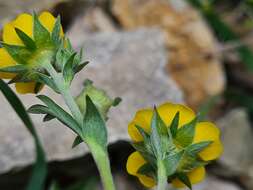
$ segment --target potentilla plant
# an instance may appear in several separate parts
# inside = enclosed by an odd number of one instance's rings
[[[111,99],[104,90],[96,88],[89,79],[84,82],[83,89],[77,97],[73,97],[70,91],[71,85],[76,73],[80,71],[86,66],[88,62],[82,62],[82,50],[78,53],[73,49],[70,42],[64,35],[60,20],[60,17],[55,18],[48,12],[44,12],[39,15],[21,14],[13,21],[5,25],[3,29],[3,42],[1,42],[0,55],[0,78],[9,79],[9,84],[15,83],[17,92],[22,94],[31,93],[39,93],[45,85],[62,96],[69,110],[65,110],[49,97],[45,95],[38,95],[37,97],[44,104],[35,104],[27,110],[33,114],[44,114],[43,122],[45,122],[56,119],[71,130],[76,134],[76,138],[73,143],[73,147],[83,142],[87,144],[99,170],[103,185],[105,190],[115,190],[107,149],[107,131],[105,123],[109,109],[120,102],[120,98]],[[152,187],[156,185],[158,190],[164,190],[168,188],[168,183],[172,183],[175,187],[184,187],[185,185],[191,188],[193,184],[199,182],[204,178],[205,172],[204,166],[208,164],[211,160],[218,158],[222,151],[222,146],[219,138],[220,134],[218,129],[214,124],[207,122],[199,122],[197,117],[192,110],[182,105],[167,103],[155,108],[138,111],[134,119],[129,126],[129,133],[133,141],[132,145],[136,148],[136,152],[129,156],[127,164],[127,171],[132,175],[137,176],[143,185],[147,187]]]
[[[49,97],[44,95],[37,96],[44,104],[33,105],[27,111],[34,114],[45,114],[44,121],[49,121],[55,118],[73,131],[77,136],[73,144],[75,146],[83,141],[88,145],[100,172],[103,183],[106,190],[113,190],[115,189],[111,173],[107,150],[107,131],[105,125],[106,114],[110,107],[119,103],[119,99],[112,100],[103,90],[97,89],[89,82],[85,84],[83,92],[76,98],[71,95],[70,90],[71,83],[75,75],[89,62],[82,62],[82,51],[78,53],[74,51],[69,40],[65,37],[61,26],[60,17],[56,19],[48,12],[44,12],[39,15],[21,14],[13,21],[4,26],[2,47],[0,50],[0,78],[10,79],[9,84],[15,83],[17,92],[24,94],[27,93],[39,93],[45,84],[57,93],[61,94],[70,112],[70,114],[62,108]]]

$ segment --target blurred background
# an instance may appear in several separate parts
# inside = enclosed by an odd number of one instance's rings
[[[217,124],[222,130],[222,138],[225,149],[221,159],[212,163],[208,168],[207,180],[193,188],[197,190],[253,190],[253,90],[253,0],[247,0],[21,0],[0,0],[0,28],[19,14],[25,12],[32,13],[33,9],[37,12],[48,10],[56,16],[60,14],[64,31],[71,41],[75,49],[84,48],[85,60],[90,61],[90,65],[81,72],[74,83],[73,93],[77,95],[80,91],[83,81],[87,78],[93,80],[96,86],[106,89],[111,96],[120,96],[123,100],[120,106],[111,110],[108,126],[110,137],[110,143],[109,150],[114,174],[118,190],[139,190],[144,189],[135,178],[128,175],[125,170],[125,164],[128,156],[133,150],[128,142],[127,125],[138,108],[147,107],[167,101],[179,102],[187,104],[197,112],[203,113],[204,119],[208,118]],[[56,122],[42,123],[42,118],[37,116],[33,118],[46,152],[48,160],[48,174],[46,182],[47,189],[58,186],[62,190],[86,190],[101,189],[95,165],[85,146],[81,145],[71,150],[71,145],[75,135]],[[32,139],[1,94],[0,97],[0,190],[23,190],[28,181],[34,159],[34,147]],[[20,96],[27,107],[37,101],[32,95]],[[45,92],[62,103],[61,99],[46,88]]]

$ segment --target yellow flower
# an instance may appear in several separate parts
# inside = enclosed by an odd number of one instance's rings
[[[204,161],[210,161],[216,159],[220,156],[223,151],[223,147],[220,140],[220,132],[218,128],[213,123],[209,122],[198,122],[195,127],[195,133],[192,144],[199,143],[205,141],[212,141],[212,143],[197,154]],[[183,105],[167,103],[160,105],[157,109],[159,114],[161,118],[167,126],[171,126],[170,125],[173,119],[178,111],[180,116],[179,118],[178,127],[179,128],[192,121],[196,116],[194,112],[189,108]],[[150,133],[151,129],[151,122],[153,113],[153,109],[144,109],[137,112],[134,118],[130,123],[128,127],[128,132],[131,138],[135,143],[142,142],[143,138],[136,127],[136,125],[144,129],[145,132]],[[152,187],[156,184],[155,180],[151,177],[143,175],[138,173],[138,170],[147,162],[140,153],[136,151],[129,156],[126,167],[129,174],[136,176],[144,186],[148,187]],[[203,180],[205,176],[205,170],[204,166],[199,166],[186,173],[191,183],[191,184],[195,184]],[[177,178],[173,178],[171,182],[173,186],[178,187],[185,187],[184,183]],[[178,147],[179,149],[182,147]]]
[[[3,28],[3,42],[10,45],[17,45],[22,46],[24,45],[22,41],[16,32],[15,28],[19,29],[27,35],[32,39],[33,39],[33,19],[32,15],[24,13],[25,14],[20,14],[17,18],[9,23],[5,24]],[[55,18],[51,13],[47,12],[42,12],[39,16],[39,20],[44,27],[51,33],[53,29],[56,20]],[[0,48],[0,68],[12,66],[18,64],[11,56],[5,48]],[[35,86],[35,82],[17,82],[16,85],[17,92],[22,93],[20,94],[30,93],[34,93]],[[16,75],[12,73],[8,73],[0,72],[0,78],[5,79],[11,79],[15,77]],[[63,32],[61,28],[61,30],[60,35],[63,36]]]

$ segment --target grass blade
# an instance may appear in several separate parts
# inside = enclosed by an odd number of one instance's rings
[[[3,94],[10,104],[27,128],[33,137],[35,145],[36,151],[36,160],[31,176],[29,183],[26,188],[26,190],[42,190],[44,187],[44,183],[47,171],[47,167],[46,162],[44,151],[39,140],[38,136],[36,132],[33,124],[30,118],[27,113],[25,108],[22,103],[16,95],[11,89],[4,81],[0,79],[0,89]]]

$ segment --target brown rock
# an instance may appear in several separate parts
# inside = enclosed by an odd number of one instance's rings
[[[209,29],[195,10],[180,0],[175,1],[155,0],[127,0],[123,1],[119,0],[113,0],[113,6],[112,11],[124,28],[131,29],[143,26],[157,26],[163,29],[167,37],[167,45],[170,57],[168,66],[168,70],[185,93],[187,103],[196,108],[209,96],[216,95],[223,91],[225,83],[223,72],[220,60],[215,55],[215,40]]]

